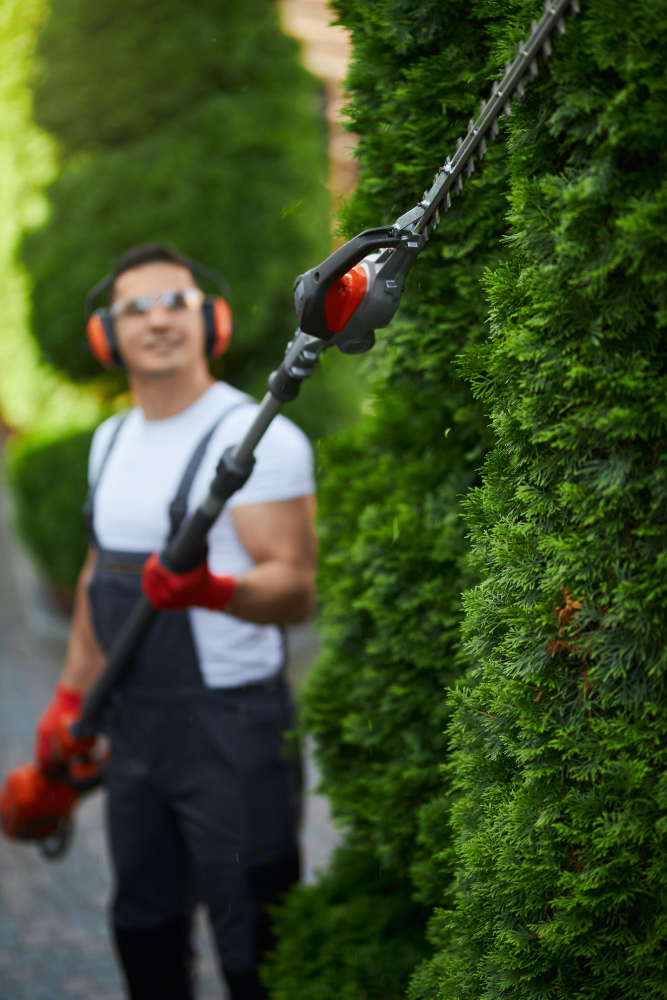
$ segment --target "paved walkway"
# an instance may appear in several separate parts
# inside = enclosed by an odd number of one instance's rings
[[[124,995],[109,942],[106,913],[110,884],[103,823],[103,794],[90,796],[78,809],[75,842],[67,857],[55,862],[44,861],[34,846],[0,840],[0,1000],[123,1000]],[[0,484],[0,777],[31,758],[34,725],[48,702],[61,665],[68,625],[48,604],[34,572],[9,529],[9,504]],[[311,794],[308,798],[304,831],[305,879],[311,882],[317,869],[324,868],[338,835],[331,826],[326,799]],[[204,921],[200,914],[197,932],[199,960],[200,1000],[219,1000],[224,996]],[[311,629],[298,628],[293,636],[295,678],[303,677],[315,649]],[[307,762],[309,788],[318,782],[310,753]]]

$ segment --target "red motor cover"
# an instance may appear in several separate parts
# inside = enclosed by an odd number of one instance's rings
[[[79,796],[72,784],[64,781],[56,781],[44,776],[34,763],[29,763],[15,769],[8,775],[0,792],[0,824],[5,835],[14,839],[42,839],[56,832],[62,820],[68,819]]]
[[[325,318],[328,329],[333,333],[341,332],[346,325],[364,297],[367,287],[367,277],[365,268],[359,263],[345,274],[329,288],[325,301]]]

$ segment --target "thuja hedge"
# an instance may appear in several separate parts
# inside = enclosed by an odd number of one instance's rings
[[[335,854],[326,872],[315,885],[297,889],[279,916],[282,940],[275,959],[261,972],[273,1000],[291,1000],[296,996],[312,1000],[361,1000],[368,997],[395,998],[402,996],[407,973],[424,955],[423,920],[415,920],[415,908],[408,881],[378,865],[377,859],[363,842],[351,835]]]
[[[14,498],[16,527],[50,582],[66,590],[73,589],[86,552],[87,539],[83,508],[87,492],[87,458],[92,436],[92,430],[73,430],[57,436],[40,432],[10,440],[7,465],[8,479]]]
[[[352,843],[363,846],[374,887],[368,890],[365,875],[341,884],[334,923],[327,916],[332,885],[345,871],[341,860],[320,884],[295,892],[277,919],[281,942],[266,977],[274,995],[400,997],[414,967],[415,949],[408,954],[401,944],[419,928],[422,955],[428,951],[423,929],[433,904],[442,900],[449,875],[435,855],[447,845],[449,834],[442,802],[450,793],[439,772],[447,747],[445,687],[454,684],[467,664],[460,650],[461,590],[471,584],[460,502],[473,483],[491,439],[483,407],[456,373],[456,357],[487,337],[486,307],[480,283],[485,267],[497,265],[506,209],[502,144],[491,147],[482,173],[475,173],[409,276],[400,313],[370,354],[370,411],[358,427],[323,447],[320,497],[322,658],[306,683],[301,710],[304,727],[315,737],[325,790]],[[392,221],[418,199],[480,103],[498,66],[491,54],[486,5],[428,0],[338,1],[334,9],[352,34],[353,60],[348,78],[351,126],[360,137],[361,182],[341,216],[345,234]],[[363,945],[374,953],[379,977],[370,981],[347,955],[351,946],[343,917],[348,907],[350,923],[369,894],[391,910],[397,900],[412,899],[412,907],[382,940],[376,922],[369,923]],[[310,962],[316,942],[327,941],[319,967]]]
[[[492,339],[468,355],[464,366],[478,397],[490,405],[498,441],[485,466],[484,481],[465,504],[482,584],[468,595],[465,627],[469,653],[479,664],[477,687],[457,696],[453,726],[456,778],[463,795],[454,812],[459,868],[455,906],[440,915],[432,933],[439,954],[410,992],[414,999],[640,1000],[667,996],[667,688],[667,456],[667,245],[667,66],[664,55],[667,7],[647,1],[588,0],[559,48],[551,73],[535,87],[511,126],[511,240],[516,252],[512,262],[489,275]],[[518,37],[508,18],[500,45],[508,52]],[[534,5],[521,0],[514,8],[529,18]]]

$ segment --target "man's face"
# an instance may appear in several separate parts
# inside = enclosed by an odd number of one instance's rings
[[[118,311],[114,318],[114,327],[119,351],[128,371],[135,374],[159,376],[181,372],[202,364],[204,359],[204,321],[201,308],[169,308],[161,302],[152,303],[144,313],[137,312],[132,300],[171,291],[184,291],[197,286],[192,273],[186,268],[170,262],[157,261],[144,264],[123,273],[115,281],[112,304]]]

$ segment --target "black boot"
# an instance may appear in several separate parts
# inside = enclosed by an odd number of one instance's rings
[[[118,954],[125,974],[130,1000],[194,1000],[192,969],[193,955],[190,945],[190,921],[184,918],[178,918],[166,923],[150,927],[125,927],[114,925],[113,929]]]

